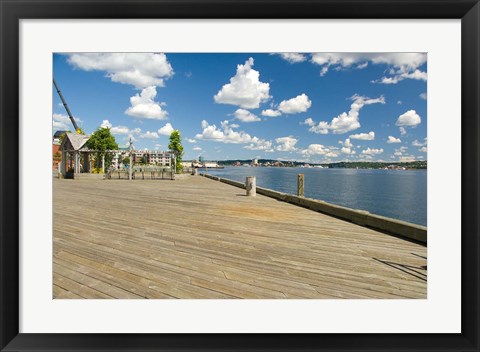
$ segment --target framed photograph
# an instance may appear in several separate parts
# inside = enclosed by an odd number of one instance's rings
[[[0,344],[2,351],[45,350],[268,350],[439,350],[478,351],[478,265],[479,15],[478,1],[323,1],[294,2],[191,1],[167,2],[104,1],[18,2],[2,0],[1,79],[2,200]]]

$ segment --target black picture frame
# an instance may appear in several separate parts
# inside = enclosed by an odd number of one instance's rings
[[[363,350],[428,351],[479,351],[479,243],[478,236],[479,154],[480,140],[479,119],[480,115],[479,104],[480,6],[477,0],[269,0],[249,1],[207,0],[98,0],[28,0],[24,1],[0,0],[1,30],[0,55],[1,83],[0,106],[0,144],[1,148],[0,177],[1,270],[0,313],[0,347],[2,351],[51,351],[92,351],[115,350],[119,351],[168,350],[233,350],[237,351],[270,350],[286,351],[301,350],[328,350],[358,351]],[[311,18],[348,19],[362,18],[377,19],[461,19],[462,90],[461,107],[462,137],[461,184],[462,194],[461,285],[462,295],[461,315],[462,333],[456,334],[187,334],[19,334],[19,181],[15,166],[19,157],[19,19],[70,19],[83,19],[222,18],[260,18],[264,19],[287,18],[307,19]]]

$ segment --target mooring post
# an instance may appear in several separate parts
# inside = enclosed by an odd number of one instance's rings
[[[297,191],[297,195],[301,197],[304,197],[304,174],[298,174]]]
[[[249,176],[247,177],[246,178],[246,195],[249,196],[256,196],[256,177],[254,176]]]

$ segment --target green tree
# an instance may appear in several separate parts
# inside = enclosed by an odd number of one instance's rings
[[[87,143],[88,148],[98,151],[95,155],[96,165],[97,168],[101,168],[101,164],[102,156],[105,155],[105,168],[108,169],[111,163],[113,156],[111,153],[105,153],[105,151],[110,150],[114,150],[118,149],[118,145],[116,142],[114,137],[111,133],[109,128],[99,127],[91,136]]]
[[[181,135],[179,130],[175,130],[171,133],[170,138],[170,142],[168,146],[169,149],[174,152],[175,156],[176,164],[176,173],[180,173],[182,171],[183,167],[181,163],[183,155],[184,155],[184,151],[183,147],[181,143]]]

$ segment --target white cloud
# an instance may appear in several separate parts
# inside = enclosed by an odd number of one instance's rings
[[[143,89],[141,93],[131,97],[130,100],[131,106],[124,112],[128,115],[139,118],[162,120],[167,119],[168,114],[161,106],[162,104],[155,101],[154,99],[157,94],[155,86],[151,86]]]
[[[350,140],[350,138],[347,138],[344,143],[343,142],[344,147],[350,148],[354,146],[353,145]]]
[[[400,156],[408,150],[408,147],[403,146],[397,149],[395,149],[394,155],[396,156]]]
[[[366,67],[368,63],[377,64],[384,64],[392,67],[389,71],[390,77],[383,77],[379,80],[374,82],[389,84],[394,84],[405,79],[427,80],[427,73],[417,69],[427,61],[427,55],[424,53],[314,53],[312,55],[311,62],[316,64],[322,66],[320,76],[325,75],[330,67],[334,67],[335,70],[352,69],[361,69]]]
[[[279,55],[285,60],[291,63],[297,63],[306,61],[307,58],[306,57],[304,54],[292,52],[293,53],[281,53],[277,54]]]
[[[171,134],[174,130],[173,126],[169,123],[167,123],[157,131],[159,135],[161,135],[170,136]]]
[[[368,148],[367,149],[362,151],[362,154],[367,155],[377,155],[383,153],[384,150],[382,148],[378,149],[374,149]]]
[[[428,93],[424,92],[420,94],[419,97],[424,100],[427,100],[427,94]]]
[[[257,122],[262,120],[260,118],[249,111],[244,109],[237,109],[234,114],[235,118],[243,122]]]
[[[203,149],[201,147],[197,146],[193,147],[193,150],[196,151],[200,151]]]
[[[403,136],[403,135],[407,135],[405,134],[407,133],[405,128],[403,127],[399,127],[400,134]]]
[[[109,128],[109,130],[112,126],[112,124],[108,121],[110,120],[103,120],[101,125],[99,126],[102,128]]]
[[[252,141],[253,142],[248,145],[243,147],[243,148],[251,150],[261,150],[265,152],[269,152],[269,153],[274,151],[272,148],[272,142],[267,140],[260,139],[256,137],[252,137]]]
[[[346,147],[342,147],[341,150],[342,153],[351,155],[356,154],[355,150],[351,148]]]
[[[60,114],[54,113],[52,116],[52,125],[53,129],[60,130],[69,130],[69,125],[71,125],[71,122],[67,115]],[[72,126],[70,129],[73,128]]]
[[[402,101],[398,100],[397,103],[398,105],[402,105]]]
[[[230,83],[224,85],[214,97],[215,102],[221,104],[227,104],[236,105],[242,108],[247,109],[258,108],[260,104],[270,99],[269,90],[269,83],[260,82],[259,77],[260,75],[258,71],[252,69],[254,62],[253,58],[249,58],[244,65],[237,65],[237,71],[235,76],[230,79]]]
[[[351,155],[356,154],[355,150],[353,149],[354,147],[349,138],[347,138],[343,143],[342,141],[343,147],[341,148],[341,152],[344,154],[349,154]]]
[[[277,110],[269,109],[265,109],[267,110],[263,110],[261,113],[262,116],[273,117],[277,117],[281,115],[281,112]]]
[[[355,95],[350,98],[353,100],[349,113],[345,112],[332,119],[330,123],[322,121],[317,124],[310,118],[305,120],[304,123],[311,127],[308,131],[321,134],[327,134],[331,130],[335,134],[343,134],[352,131],[361,127],[359,120],[359,111],[366,105],[374,104],[378,103],[385,104],[385,100],[383,96],[373,99],[363,96]]]
[[[427,153],[428,149],[426,146],[424,146],[418,150],[421,152]]]
[[[424,142],[420,142],[416,139],[412,142],[412,146],[421,147],[427,145],[427,137],[426,139],[425,137]]]
[[[396,138],[392,136],[388,136],[387,144],[388,142],[388,144],[397,143],[401,143],[401,140],[398,138]]]
[[[275,141],[278,145],[274,149],[278,151],[283,151],[288,152],[297,150],[295,146],[298,141],[297,139],[292,136],[288,136],[284,137],[276,138]]]
[[[74,128],[72,123],[70,119],[67,115],[63,114],[54,113],[52,116],[52,128],[55,130],[73,130]],[[80,125],[84,122],[80,118],[74,117],[75,120],[78,125]]]
[[[162,53],[77,53],[68,55],[68,62],[75,67],[87,71],[102,71],[106,72],[106,76],[115,82],[132,85],[139,89],[143,89],[152,86],[164,86],[164,80],[170,78],[174,73],[172,67],[168,61],[166,55]]]
[[[141,129],[140,128],[136,128],[132,130],[125,126],[114,126],[110,128],[110,132],[113,134],[120,135],[137,135],[141,133]]]
[[[221,127],[219,128],[215,125],[211,125],[204,119],[201,124],[203,129],[202,133],[195,136],[196,139],[199,139],[213,141],[224,143],[239,144],[250,144],[244,147],[245,149],[262,150],[271,149],[272,143],[254,136],[254,137],[243,131],[234,131],[234,130],[227,120],[221,122]]]
[[[306,112],[311,105],[312,104],[307,95],[303,93],[303,94],[297,96],[297,97],[287,100],[282,101],[279,105],[278,110],[286,114],[294,114],[304,112]]]
[[[371,131],[368,133],[363,133],[350,135],[349,138],[353,139],[362,140],[374,140],[375,136],[375,132]]]
[[[405,113],[399,116],[395,125],[404,127],[406,126],[410,127],[414,127],[420,124],[421,122],[421,117],[417,114],[415,110],[410,110]]]
[[[198,142],[194,139],[189,138],[188,137],[187,142],[192,143],[196,143]]]
[[[374,83],[391,84],[396,84],[401,81],[405,79],[411,79],[418,80],[427,81],[427,73],[419,70],[418,69],[414,71],[409,73],[407,72],[396,72],[399,73],[392,77],[383,77],[379,80],[375,81],[371,81]]]
[[[159,138],[159,136],[157,132],[155,132],[147,131],[139,136],[140,138],[151,139],[155,139]]]
[[[301,154],[307,157],[314,155],[323,155],[329,157],[333,157],[333,158],[338,156],[338,152],[333,148],[329,147],[325,147],[324,145],[318,144],[310,144],[307,148],[301,151]]]

